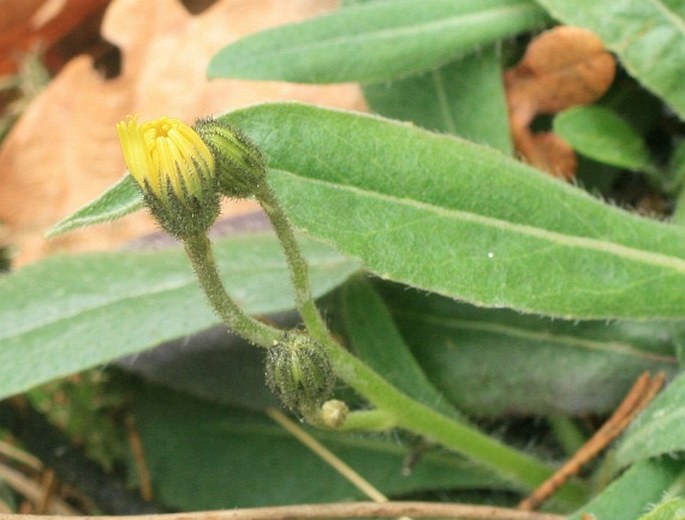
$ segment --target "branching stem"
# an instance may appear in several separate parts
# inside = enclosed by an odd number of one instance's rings
[[[522,489],[532,489],[552,475],[552,469],[538,460],[499,442],[469,425],[457,422],[414,400],[390,384],[380,375],[337,343],[330,333],[315,304],[311,294],[306,262],[301,254],[289,221],[270,187],[265,185],[257,197],[268,216],[283,246],[291,272],[291,278],[295,289],[297,306],[307,330],[325,349],[338,376],[372,404],[383,414],[385,421],[431,439],[489,468],[502,477],[514,483]],[[584,494],[579,487],[571,484],[562,493],[564,498],[573,503],[580,503]]]

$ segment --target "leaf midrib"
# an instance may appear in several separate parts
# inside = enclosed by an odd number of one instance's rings
[[[462,329],[490,333],[520,339],[557,344],[570,347],[635,357],[649,361],[677,364],[677,359],[673,356],[641,350],[624,342],[596,340],[563,334],[557,334],[550,332],[540,331],[493,322],[431,315],[399,309],[396,313],[436,325],[454,329]]]
[[[0,335],[0,341],[11,340],[29,333],[33,333],[45,328],[64,322],[68,322],[79,316],[85,315],[105,309],[128,301],[132,301],[144,297],[154,297],[161,294],[169,294],[186,289],[192,285],[192,278],[181,283],[164,285],[156,290],[146,290],[143,292],[138,292],[119,294],[114,298],[99,300],[96,304],[80,307],[71,312],[61,314],[50,319],[40,321],[34,320],[23,327],[13,329],[9,335]]]
[[[170,280],[166,283],[157,283],[151,291],[149,286],[140,291],[127,291],[123,294],[119,293],[110,298],[101,299],[90,305],[83,306],[70,312],[61,314],[42,321],[33,320],[25,326],[12,329],[9,334],[0,334],[0,341],[9,340],[49,327],[62,322],[67,322],[77,317],[128,301],[135,300],[144,297],[153,297],[163,294],[170,294],[187,289],[196,283],[192,274],[189,270],[187,277],[180,273],[175,274],[176,281]],[[346,263],[346,258],[341,256],[335,259],[325,258],[318,261],[307,260],[310,267],[327,268],[341,264]],[[279,271],[284,271],[288,268],[285,263],[273,263],[267,266],[260,266],[260,272],[265,273]],[[241,268],[232,268],[230,272],[231,276],[240,275],[240,273],[252,272],[255,268],[248,266]]]
[[[685,260],[675,257],[649,251],[645,251],[613,242],[574,235],[567,235],[552,231],[523,224],[514,223],[495,218],[455,209],[442,207],[437,205],[404,197],[399,197],[375,191],[371,191],[353,186],[302,176],[286,170],[276,170],[299,180],[320,185],[334,190],[343,191],[365,198],[407,207],[431,213],[438,216],[461,221],[474,223],[500,230],[543,240],[559,246],[579,248],[613,255],[622,258],[644,264],[666,268],[685,275]]]
[[[664,14],[664,15],[678,30],[682,36],[685,36],[685,21],[677,15],[667,6],[660,0],[650,0],[653,5],[655,5],[656,9]]]
[[[252,55],[230,60],[231,64],[235,66],[245,63],[252,65],[261,61],[277,58],[284,58],[293,54],[297,55],[308,52],[312,49],[326,49],[343,45],[357,44],[364,41],[377,43],[384,40],[390,40],[400,37],[411,36],[425,32],[437,32],[465,25],[471,26],[491,18],[508,18],[518,11],[537,10],[536,6],[521,1],[519,5],[487,9],[475,14],[453,16],[447,19],[428,22],[417,25],[388,29],[384,29],[352,35],[346,35],[308,43],[295,47],[291,46],[264,53],[259,56]]]

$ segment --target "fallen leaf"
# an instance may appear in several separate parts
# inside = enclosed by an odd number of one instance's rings
[[[0,75],[14,74],[18,69],[23,55],[40,47],[47,67],[55,73],[74,55],[72,51],[77,39],[82,48],[97,39],[97,25],[109,0],[0,0],[0,11],[3,15],[0,25]],[[65,45],[65,40],[70,39],[72,45]]]
[[[577,159],[572,147],[552,132],[533,133],[528,131],[522,133],[516,141],[516,147],[518,152],[528,163],[557,177],[569,180],[573,178],[577,169]]]
[[[532,41],[520,63],[505,72],[505,81],[513,140],[517,150],[526,161],[559,177],[569,179],[574,176],[577,163],[571,147],[552,134],[534,136],[530,129],[530,124],[540,114],[553,114],[572,106],[593,103],[605,93],[613,81],[616,67],[615,58],[604,49],[602,41],[592,32],[576,27],[560,26],[543,33]]]
[[[121,75],[106,80],[94,69],[91,57],[81,56],[73,59],[34,101],[5,140],[0,151],[0,220],[3,224],[0,242],[14,245],[18,250],[14,263],[20,265],[59,250],[77,251],[110,248],[156,228],[145,213],[137,213],[114,223],[87,229],[47,242],[41,237],[49,227],[98,195],[121,177],[124,167],[114,125],[128,114],[138,114],[143,120],[165,115],[191,121],[196,118],[268,100],[291,99],[350,109],[363,109],[362,95],[356,85],[318,86],[231,80],[206,80],[205,71],[210,57],[223,46],[249,33],[320,14],[336,6],[334,0],[220,0],[196,17],[188,13],[179,0],[113,0],[106,13],[102,29],[103,37],[120,48],[122,56]]]

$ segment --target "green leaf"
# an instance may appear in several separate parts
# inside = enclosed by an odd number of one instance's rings
[[[344,285],[341,290],[341,308],[349,341],[355,353],[369,366],[383,375],[389,383],[394,385],[408,395],[426,404],[447,415],[455,417],[460,415],[435,388],[429,381],[401,336],[388,310],[369,282],[359,279],[355,279]]]
[[[639,520],[685,520],[685,499],[681,498],[672,498],[670,499],[666,499],[657,505],[648,513],[640,518]]]
[[[136,400],[134,411],[137,426],[145,447],[146,461],[152,474],[158,500],[174,509],[189,510],[222,509],[226,508],[340,501],[365,498],[362,494],[334,470],[263,414],[217,406],[165,390],[146,389]],[[336,434],[319,432],[310,432],[382,492],[388,494],[401,494],[430,489],[472,489],[507,486],[475,466],[454,455],[438,451],[425,453],[408,475],[402,474],[403,462],[410,450],[391,437]],[[189,479],[189,468],[203,468]]]
[[[641,462],[628,469],[622,476],[612,483],[590,502],[569,517],[569,520],[584,520],[586,514],[596,519],[628,519],[637,518],[648,511],[650,507],[662,500],[666,492],[675,482],[685,469],[682,462],[664,459]]]
[[[6,367],[0,380],[0,398],[16,394],[46,381],[152,347],[164,341],[196,332],[218,323],[196,283],[188,261],[181,250],[170,249],[156,252],[127,252],[51,258],[0,279],[0,366]],[[278,242],[272,235],[246,235],[217,242],[216,257],[228,287],[236,300],[250,313],[265,313],[291,308],[293,299],[288,270]],[[303,241],[304,253],[308,259],[315,293],[321,295],[339,284],[358,268],[358,264],[315,242]]]
[[[425,73],[390,82],[385,82],[363,86],[364,94],[372,110],[386,117],[412,122],[430,130],[454,134],[479,143],[490,145],[509,155],[512,151],[507,108],[502,80],[499,45],[492,45],[465,56],[460,60]]]
[[[666,101],[681,117],[685,119],[685,91],[682,87],[682,79],[685,75],[685,62],[682,58],[685,53],[685,9],[680,1],[644,0],[614,0],[610,2],[598,2],[594,0],[580,0],[572,2],[565,0],[536,0],[556,18],[567,24],[583,27],[596,33],[610,50],[617,54],[626,70],[646,87]]]
[[[295,224],[311,234],[331,242],[342,251],[363,260],[370,270],[386,278],[484,306],[502,307],[563,317],[582,318],[675,318],[685,316],[685,229],[630,214],[486,147],[380,118],[295,104],[267,104],[223,116],[248,134],[269,155],[271,183]]]
[[[134,179],[128,174],[97,198],[61,221],[48,231],[47,236],[49,238],[83,227],[112,221],[143,208],[143,204],[139,189]]]
[[[459,409],[467,413],[484,416],[519,415],[574,415],[611,412],[620,401],[639,375],[646,370],[674,372],[678,369],[671,338],[661,323],[619,322],[570,322],[525,315],[503,309],[481,309],[445,298],[409,291],[403,286],[384,284],[380,291],[403,335],[424,371],[447,398]]]
[[[610,109],[597,106],[577,106],[564,111],[555,117],[553,125],[554,132],[566,141],[579,153],[596,161],[610,165],[634,171],[640,171],[649,166],[650,159],[648,149],[642,137],[633,130],[623,119]]]
[[[279,407],[279,401],[268,388],[265,379],[264,352],[238,337],[230,334],[224,326],[219,325],[203,331],[165,342],[157,347],[117,360],[117,365],[147,381],[170,388],[176,391],[219,404],[257,410],[261,410],[269,406]],[[280,320],[283,314],[269,314],[268,318],[277,318],[279,326],[291,328],[299,325],[295,311],[283,313],[294,318],[284,323]]]
[[[452,61],[459,56],[518,33],[543,26],[548,20],[546,13],[529,0],[426,0],[419,2],[412,0],[390,0],[352,6],[305,22],[280,27],[249,36],[224,48],[212,58],[208,70],[209,78],[226,77],[318,83],[330,83],[351,81],[374,82],[432,69]]]
[[[664,454],[685,450],[685,374],[681,374],[640,414],[624,435],[616,451],[616,464],[621,467],[639,460]]]

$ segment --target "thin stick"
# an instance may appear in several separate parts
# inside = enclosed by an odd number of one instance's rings
[[[267,408],[265,411],[267,415],[328,464],[373,501],[379,503],[388,502],[388,498],[381,493],[371,484],[352,468],[334,454],[313,437],[278,410],[273,408]]]
[[[120,516],[98,516],[96,520],[288,520],[299,519],[303,520],[357,518],[369,517],[390,518],[405,515],[417,518],[438,517],[465,520],[563,520],[567,517],[559,515],[520,511],[497,507],[474,505],[421,502],[388,502],[382,503],[364,502],[341,503],[283,506],[214,511],[152,515]],[[64,520],[64,517],[55,516],[12,515],[0,514],[0,520]],[[88,516],[75,516],[70,520],[93,520]]]
[[[5,441],[0,441],[0,454],[5,456],[25,465],[34,470],[39,471],[42,469],[42,463],[38,458],[19,448]]]
[[[128,415],[125,422],[128,440],[133,456],[134,464],[138,474],[140,492],[143,499],[147,501],[153,501],[154,495],[151,481],[151,477],[146,460],[144,447],[133,416]]]
[[[0,477],[7,485],[26,498],[34,504],[40,504],[41,500],[44,495],[43,487],[36,481],[26,476],[20,472],[7,466],[0,464]],[[53,497],[50,504],[50,511],[62,515],[76,515],[77,511],[57,497]]]
[[[49,510],[57,488],[57,481],[55,473],[53,469],[46,469],[41,477],[43,492],[41,498],[36,507],[35,512],[40,515],[46,514]]]
[[[579,472],[581,468],[591,460],[621,433],[655,396],[664,384],[665,374],[660,372],[652,378],[648,372],[644,372],[636,381],[624,399],[612,415],[596,433],[561,467],[532,493],[517,506],[519,510],[529,511],[534,509],[547,499],[571,477]]]

